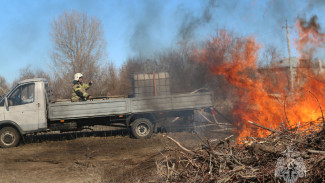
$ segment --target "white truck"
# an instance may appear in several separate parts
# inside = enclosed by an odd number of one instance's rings
[[[40,78],[24,80],[20,82],[0,100],[0,147],[5,148],[17,146],[22,138],[28,134],[37,134],[38,132],[59,131],[72,131],[81,130],[86,127],[97,125],[104,125],[108,126],[118,123],[130,129],[132,134],[136,138],[149,138],[157,128],[159,119],[166,117],[176,117],[193,116],[193,110],[209,108],[213,106],[213,97],[211,92],[204,92],[145,97],[131,98],[121,98],[80,102],[72,102],[68,101],[62,102],[50,102],[50,92],[47,80]]]

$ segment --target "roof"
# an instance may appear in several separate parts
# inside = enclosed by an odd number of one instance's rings
[[[288,58],[284,58],[284,59],[273,63],[273,65],[272,63],[273,67],[277,67],[279,68],[286,67],[290,67],[289,59]],[[292,67],[298,67],[299,59],[296,57],[291,57],[292,63]]]
[[[26,83],[35,82],[46,82],[48,81],[44,78],[34,78],[32,79],[27,79],[19,82],[18,84]]]
[[[323,61],[314,59],[310,61],[310,60],[302,58],[292,57],[291,59],[293,68],[315,68],[313,69],[320,68],[325,68],[325,65],[321,62]],[[260,69],[268,69],[272,68],[285,69],[290,67],[290,63],[288,58],[284,58],[284,59],[274,62],[273,62],[269,65],[265,65],[260,67]]]

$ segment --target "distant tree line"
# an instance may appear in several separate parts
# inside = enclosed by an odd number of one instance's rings
[[[27,66],[20,70],[19,78],[14,81],[12,85],[16,84],[20,80],[32,78],[46,78],[49,82],[54,92],[55,98],[70,98],[73,78],[74,74],[78,72],[82,73],[86,81],[94,80],[94,84],[89,91],[93,96],[124,95],[132,94],[132,77],[136,73],[169,72],[171,81],[171,93],[190,92],[199,88],[208,88],[215,93],[216,98],[225,98],[231,90],[231,86],[223,76],[214,75],[210,72],[212,66],[201,62],[203,53],[199,50],[205,50],[204,55],[205,59],[209,59],[216,65],[221,64],[229,60],[241,58],[234,58],[236,51],[240,52],[245,46],[246,39],[227,32],[223,30],[218,30],[214,36],[199,46],[188,43],[179,44],[177,48],[164,50],[149,58],[139,56],[130,58],[118,69],[113,62],[105,62],[106,58],[105,50],[106,46],[103,30],[101,23],[98,19],[75,11],[65,12],[52,22],[51,36],[54,44],[54,49],[51,54],[50,73],[39,70],[33,70],[31,66]],[[0,96],[8,92],[10,87],[3,76],[0,76]],[[275,59],[276,49],[269,49],[265,56],[270,62]]]

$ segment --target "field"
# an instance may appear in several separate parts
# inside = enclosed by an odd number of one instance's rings
[[[192,149],[200,145],[201,141],[200,138],[204,138],[202,129],[196,129],[201,135],[192,132],[192,129],[175,130],[167,133],[159,133],[155,134],[149,139],[135,139],[130,137],[126,130],[116,129],[99,132],[82,132],[58,134],[46,134],[27,137],[24,144],[14,148],[4,149],[0,148],[0,178],[1,182],[159,182],[159,178],[156,163],[163,159],[168,152],[168,149],[178,149],[177,145],[164,136],[167,135],[182,143],[186,147]],[[214,132],[211,137],[223,137],[227,135]]]

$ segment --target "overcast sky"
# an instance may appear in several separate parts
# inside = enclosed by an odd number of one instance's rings
[[[50,23],[65,11],[75,10],[98,18],[102,23],[107,44],[107,57],[103,62],[113,62],[119,67],[130,57],[140,54],[150,55],[168,48],[176,47],[178,42],[185,39],[197,43],[209,39],[217,29],[224,28],[233,32],[239,36],[254,36],[261,45],[275,45],[285,55],[287,54],[285,29],[282,28],[287,20],[290,27],[292,44],[294,48],[294,40],[296,36],[294,27],[296,18],[301,17],[308,19],[317,14],[320,25],[325,25],[323,15],[325,11],[325,1],[319,0],[233,0],[216,0],[215,2],[206,0],[0,0],[0,75],[6,78],[9,83],[18,78],[20,69],[30,65],[34,69],[48,70],[48,65],[51,61],[49,56],[53,47],[53,43],[50,36],[51,28]],[[293,57],[297,53],[293,50]]]

